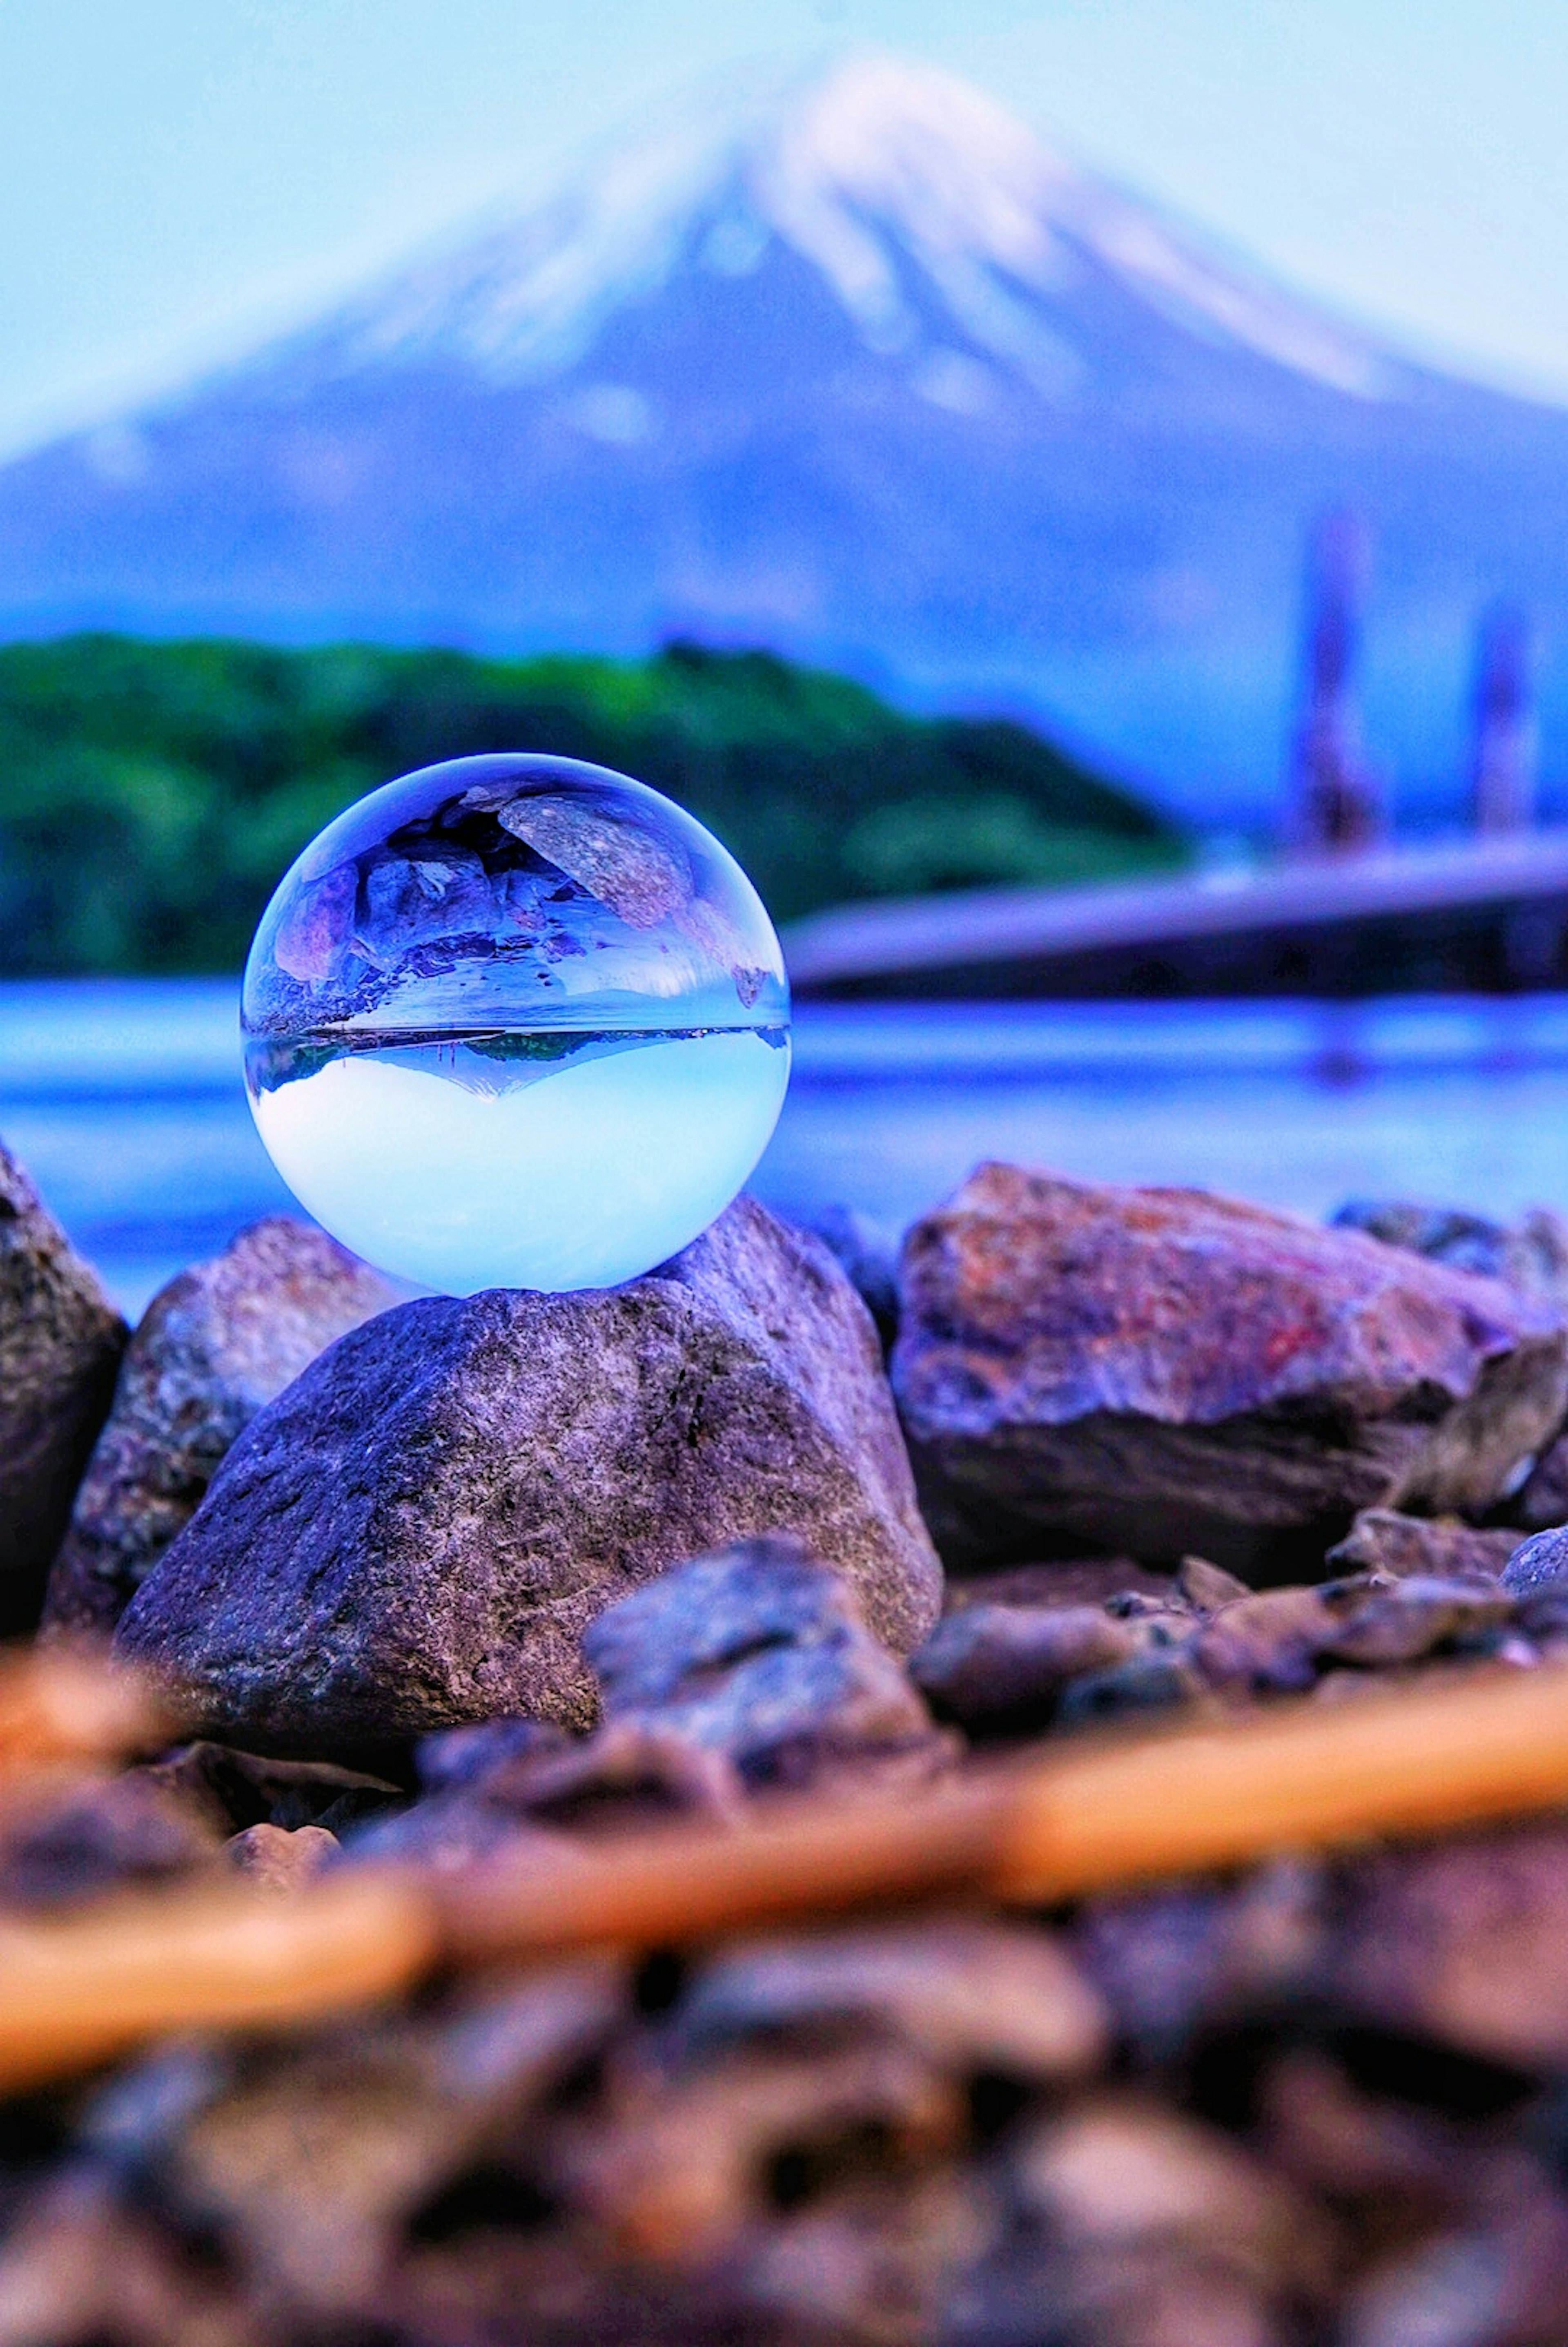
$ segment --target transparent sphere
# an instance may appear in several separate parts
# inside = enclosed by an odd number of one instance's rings
[[[789,1067],[788,989],[778,940],[759,897],[735,860],[696,820],[650,788],[604,768],[541,754],[464,758],[419,770],[370,794],[330,824],[286,875],[261,920],[246,969],[242,1009],[247,1083],[260,1133],[278,1169],[311,1214],[354,1252],[394,1276],[452,1294],[503,1286],[555,1290],[609,1285],[643,1274],[696,1237],[737,1194],[763,1152],[782,1104]]]

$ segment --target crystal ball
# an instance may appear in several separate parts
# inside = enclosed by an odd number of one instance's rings
[[[778,939],[759,897],[738,863],[697,821],[652,789],[607,769],[545,754],[495,754],[436,764],[387,784],[340,815],[303,853],[282,880],[260,924],[244,974],[242,1020],[248,1092],[264,1144],[290,1189],[321,1225],[369,1263],[418,1286],[460,1296],[494,1286],[558,1290],[613,1285],[648,1271],[698,1235],[739,1191],[768,1143],[782,1104],[789,1070],[789,992]]]

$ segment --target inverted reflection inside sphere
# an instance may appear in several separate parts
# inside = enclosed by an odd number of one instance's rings
[[[392,1274],[453,1294],[501,1286],[563,1289],[614,1284],[648,1270],[693,1239],[735,1195],[761,1155],[781,1107],[789,1072],[788,992],[778,940],[757,893],[729,854],[692,817],[646,786],[607,770],[559,758],[519,754],[457,760],[416,772],[374,793],[331,823],[289,871],[261,921],[246,969],[242,1012],[248,1086],[260,1132],[280,1172],[311,1214],[352,1250]]]

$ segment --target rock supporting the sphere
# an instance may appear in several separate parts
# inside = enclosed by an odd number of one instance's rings
[[[93,1453],[47,1587],[44,1625],[52,1632],[108,1633],[152,1565],[195,1512],[219,1462],[244,1427],[335,1338],[397,1301],[395,1290],[323,1234],[290,1217],[276,1215],[242,1233],[219,1255],[180,1274],[154,1298],[126,1350],[110,1416]]]
[[[743,1199],[663,1272],[616,1289],[557,1296],[506,1291],[407,1304],[342,1337],[251,1423],[224,1461],[199,1513],[145,1580],[119,1625],[119,1649],[177,1677],[202,1718],[279,1748],[361,1744],[510,1711],[587,1726],[596,1702],[577,1640],[606,1605],[671,1563],[749,1533],[789,1530],[847,1577],[874,1632],[898,1650],[918,1644],[940,1607],[941,1569],[922,1524],[870,1317],[826,1249]]]
[[[951,1564],[1035,1549],[1044,1536],[1127,1548],[1145,1562],[1175,1561],[1189,1549],[1253,1573],[1288,1572],[1344,1532],[1356,1510],[1393,1504],[1415,1512],[1482,1510],[1496,1501],[1561,1420],[1568,1390],[1563,1335],[1552,1310],[1491,1282],[1348,1232],[1319,1229],[1198,1192],[1095,1188],[996,1164],[982,1167],[944,1208],[916,1225],[905,1242],[901,1325],[891,1375],[933,1531]]]
[[[29,1627],[36,1618],[45,1577],[65,1528],[76,1486],[108,1408],[127,1330],[87,1265],[76,1255],[15,1160],[0,1145],[0,1636]]]

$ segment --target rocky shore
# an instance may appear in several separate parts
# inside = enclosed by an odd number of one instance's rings
[[[1533,1670],[1568,1656],[1568,1233],[1376,1201],[1320,1229],[1194,1192],[1106,1190],[988,1164],[884,1258],[850,1215],[800,1232],[744,1198],[675,1262],[616,1291],[402,1301],[318,1232],[275,1218],[171,1283],[129,1335],[11,1159],[0,1155],[0,1618],[51,1652],[93,1637],[168,1693],[181,1735],[0,1810],[0,1923],[86,1915],[114,1895],[246,1879],[271,1896],[389,1863],[453,1877],[502,1856],[545,1865],[683,1816],[729,1831],[783,1793],[921,1802],[980,1756],[1119,1723],[1231,1717],[1294,1697],[1329,1715],[1390,1683]],[[931,1910],[449,1980],[372,2014],[254,2036],[180,2036],[89,2077],[14,2098],[0,2133],[0,2347],[1553,2347],[1568,2332],[1568,1822],[1545,1819],[1254,1869],[1027,1914]]]

